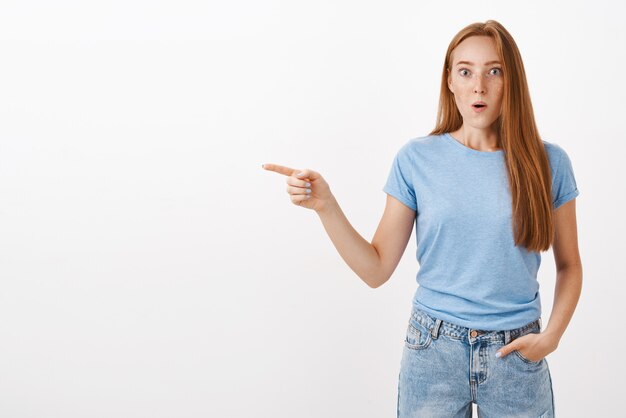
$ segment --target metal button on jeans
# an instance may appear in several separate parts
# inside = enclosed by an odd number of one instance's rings
[[[537,363],[526,362],[516,351],[502,358],[495,357],[496,351],[519,336],[539,331],[536,324],[529,328],[529,324],[511,330],[488,330],[465,327],[445,321],[414,308],[412,318],[419,318],[421,340],[428,342],[418,350],[408,345],[403,351],[398,380],[397,418],[415,417],[446,418],[454,416],[471,416],[472,404],[476,405],[480,415],[486,417],[498,417],[513,416],[554,418],[554,399],[548,362],[544,359]],[[444,338],[426,335],[427,329]]]

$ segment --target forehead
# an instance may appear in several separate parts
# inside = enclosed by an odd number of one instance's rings
[[[451,56],[452,65],[456,65],[460,61],[470,62],[476,66],[481,66],[493,61],[500,61],[495,42],[491,37],[485,36],[472,36],[465,39],[453,49]]]

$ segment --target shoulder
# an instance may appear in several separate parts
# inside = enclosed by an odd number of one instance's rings
[[[437,149],[441,145],[440,136],[442,135],[428,135],[426,136],[414,137],[406,141],[400,148],[398,152],[400,155],[408,157],[414,157],[428,153],[432,152]]]
[[[554,142],[550,142],[545,140],[542,140],[544,147],[546,151],[551,168],[553,173],[557,170],[559,166],[562,161],[567,161],[569,158],[566,152],[563,147],[558,144]]]

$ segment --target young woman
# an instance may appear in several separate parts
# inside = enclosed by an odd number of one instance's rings
[[[371,244],[358,234],[349,223],[322,176],[311,169],[297,170],[269,163],[263,168],[287,175],[287,190],[293,203],[316,211],[343,260],[370,286],[376,289],[389,279],[404,252],[415,221],[419,272],[406,332],[398,382],[398,417],[471,417],[471,404],[475,402],[480,417],[553,417],[555,409],[551,378],[546,356],[555,350],[574,312],[582,287],[582,268],[578,249],[575,198],[579,194],[569,156],[559,145],[539,138],[520,52],[510,33],[495,20],[468,25],[454,37],[445,56],[436,128],[428,135],[408,140],[396,154],[383,190],[388,194],[384,213]],[[542,252],[547,250],[552,246],[557,268],[555,299],[548,325],[541,330],[541,303],[537,278]]]

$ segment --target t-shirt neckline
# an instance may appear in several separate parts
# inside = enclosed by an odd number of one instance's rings
[[[467,154],[482,156],[487,157],[498,157],[503,156],[504,150],[489,151],[481,151],[468,147],[464,145],[458,141],[447,132],[442,135],[447,142],[452,144],[462,151]]]

